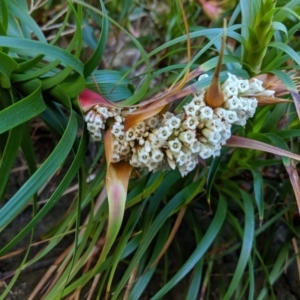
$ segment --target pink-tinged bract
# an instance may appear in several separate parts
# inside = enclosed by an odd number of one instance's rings
[[[79,103],[83,112],[86,112],[94,106],[98,104],[99,105],[107,106],[111,107],[115,106],[112,103],[99,94],[93,91],[88,89],[84,89],[84,90],[79,96]]]

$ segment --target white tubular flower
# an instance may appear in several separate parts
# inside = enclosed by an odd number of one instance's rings
[[[102,136],[100,132],[95,132],[91,134],[93,140],[96,141],[102,141]]]
[[[175,116],[173,116],[167,120],[166,123],[167,126],[172,129],[178,129],[181,125],[181,120]]]
[[[247,119],[250,118],[252,118],[253,117],[255,113],[255,109],[248,109],[250,110],[246,111]]]
[[[192,153],[190,149],[186,147],[183,146],[181,150],[183,152],[187,155],[187,160],[189,161],[192,157],[193,154]]]
[[[167,124],[165,123],[175,115],[172,113],[167,111],[167,112],[163,114],[163,124]]]
[[[180,151],[177,157],[176,161],[179,166],[181,166],[187,162],[188,160],[188,155],[182,151]]]
[[[240,98],[240,108],[245,111],[247,111],[249,108],[249,101],[248,103],[247,99],[243,98]]]
[[[210,143],[215,144],[219,144],[221,140],[221,134],[218,132],[214,132],[214,134],[209,137],[208,140]]]
[[[149,172],[154,171],[157,169],[158,169],[159,165],[160,164],[156,162],[150,159],[150,160],[147,165]]]
[[[153,148],[157,148],[161,147],[163,143],[162,143],[160,139],[157,139],[157,140],[151,143],[151,145]]]
[[[255,78],[253,78],[253,81],[249,83],[249,88],[246,93],[247,94],[256,94],[264,91],[265,90],[263,86],[262,87],[263,82]]]
[[[163,140],[167,140],[168,138],[172,133],[172,130],[167,126],[163,126],[165,127],[161,127],[158,131],[158,138]]]
[[[124,135],[124,130],[123,132],[124,126],[118,123],[115,123],[113,126],[111,131],[114,136],[118,137],[122,135]]]
[[[203,136],[207,138],[209,142],[213,143],[214,144],[219,143],[221,139],[221,136],[219,132],[216,132],[211,130],[207,128],[203,129],[202,132]]]
[[[204,93],[203,93],[199,95],[197,95],[192,99],[191,103],[194,104],[194,105],[197,109],[201,109],[200,108],[205,106],[204,97]]]
[[[225,119],[227,114],[227,110],[223,108],[219,107],[214,109],[214,114],[220,118],[223,119],[221,118]]]
[[[202,74],[198,77],[198,81],[200,81],[201,80],[209,77],[208,74]]]
[[[231,134],[231,131],[225,131],[221,133],[221,139],[220,144],[222,145],[226,144],[226,141],[230,138]]]
[[[122,123],[123,122],[123,118],[119,115],[115,115],[114,117],[116,121],[117,122]]]
[[[241,110],[242,111],[238,111],[237,113],[238,119],[239,120],[233,123],[234,124],[244,126],[246,125],[247,117],[246,113],[245,112]]]
[[[94,123],[95,118],[97,114],[92,110],[90,110],[86,116],[87,118],[86,122]]]
[[[116,163],[120,161],[120,155],[118,153],[114,152],[113,151],[111,161],[114,163]]]
[[[186,176],[188,173],[188,169],[187,171],[186,166],[181,166],[178,168],[180,173],[182,177]]]
[[[96,115],[94,120],[94,124],[99,127],[104,129],[104,124],[102,118],[98,115]]]
[[[238,121],[238,117],[236,112],[234,111],[232,111],[228,110],[227,113],[227,115],[225,119],[228,123],[234,123],[234,122]]]
[[[132,128],[131,128],[127,130],[125,134],[125,137],[127,141],[132,141],[136,139],[136,134],[134,129]]]
[[[175,160],[174,162],[173,158],[171,158],[167,157],[167,161],[170,167],[170,168],[174,170],[176,167]]]
[[[130,147],[128,146],[121,146],[119,152],[121,155],[126,156],[130,151]]]
[[[119,140],[114,140],[113,143],[113,151],[115,152],[119,152],[120,150],[120,146],[121,146],[118,141]]]
[[[176,138],[175,140],[172,140],[168,142],[168,145],[171,152],[175,153],[179,153],[179,152],[181,149],[182,145],[180,141]]]
[[[248,108],[246,112],[247,117],[250,118],[248,117],[253,117],[254,114],[256,110],[258,103],[258,101],[253,97],[251,98],[243,98],[246,102],[247,100]]]
[[[191,144],[189,150],[190,148],[191,152],[195,154],[195,153],[199,153],[201,149],[201,143],[197,140],[196,140],[192,143]]]
[[[139,162],[143,163],[143,164],[147,165],[148,161],[149,163],[150,157],[149,153],[144,150],[145,149],[140,149],[138,152],[138,156]]]
[[[97,131],[97,127],[93,124],[95,123],[87,123],[87,128],[89,132],[94,133]]]
[[[151,158],[154,162],[158,163],[162,161],[164,157],[164,155],[162,151],[158,149],[153,149],[155,150],[152,150]]]
[[[109,119],[109,117],[114,117],[116,114],[114,111],[108,110],[107,114]]]
[[[145,132],[145,122],[141,121],[143,122],[140,122],[134,126],[135,132],[137,133],[141,133]]]
[[[156,133],[150,133],[148,136],[148,138],[151,143],[152,144],[158,140],[158,135],[157,137]]]
[[[226,82],[231,83],[238,83],[239,80],[234,74],[228,73],[227,72],[228,78],[225,82],[224,84],[228,83]]]
[[[124,133],[119,134],[117,137],[116,135],[116,139],[122,143],[126,142],[125,141],[125,137]]]
[[[167,158],[171,159],[172,161],[174,157],[172,152],[168,149],[166,151]]]
[[[261,95],[269,97],[273,97],[275,93],[275,91],[273,90],[268,90],[266,89],[262,92],[258,94]]]
[[[220,156],[221,152],[220,154],[220,150],[215,150],[213,153],[213,157]]]
[[[129,162],[132,166],[138,168],[136,167],[140,167],[140,165],[137,153],[133,153],[133,154]]]
[[[210,106],[206,106],[200,109],[200,114],[199,119],[202,120],[209,120],[213,119],[213,112],[212,108],[208,107]]]
[[[147,125],[151,128],[156,128],[158,126],[159,122],[159,118],[156,116],[154,116],[150,118],[145,121]]]
[[[109,116],[108,111],[109,110],[105,107],[98,106],[100,107],[96,107],[98,108],[96,109],[99,114],[101,114],[106,120]]]
[[[149,140],[146,140],[144,146],[144,147],[147,152],[151,152],[152,146],[151,148],[151,144]]]
[[[155,141],[151,142],[151,147],[153,148],[157,148],[164,147],[166,145],[166,141],[161,139],[157,138]]]
[[[187,172],[190,172],[196,167],[197,163],[196,164],[195,160],[191,160],[186,166],[186,167]]]
[[[223,130],[223,126],[222,121],[218,118],[216,119],[210,120],[205,123],[205,127],[206,127],[211,130],[217,132],[221,132]]]
[[[234,96],[230,98],[225,101],[225,108],[226,108],[230,110],[235,110],[239,109],[240,105],[240,98],[236,97],[238,96]]]
[[[184,143],[185,143],[189,144],[193,142],[196,136],[195,137],[195,132],[190,130],[188,131],[184,131],[180,133],[178,139]]]
[[[256,98],[252,97],[253,98],[247,98],[247,99],[249,103],[249,107],[250,109],[254,109],[255,110],[257,108],[258,104],[258,102]]]
[[[182,127],[185,129],[195,130],[197,126],[199,123],[199,122],[196,117],[189,117],[182,123]]]
[[[93,111],[91,110],[87,112],[84,116],[85,123],[86,122],[90,122],[90,118],[93,113]]]
[[[205,127],[204,123],[200,123],[197,125],[197,129],[201,130],[202,129]]]
[[[229,123],[223,123],[223,128],[227,131],[231,132],[231,127],[233,126]]]
[[[142,146],[145,144],[145,140],[143,138],[139,138],[138,141],[139,145]]]
[[[198,140],[203,144],[207,144],[208,143],[208,139],[202,136],[198,137]]]
[[[204,145],[202,145],[201,150],[199,154],[199,155],[202,159],[206,159],[210,157],[211,155],[212,157],[212,152],[211,148],[208,147]]]
[[[235,83],[230,83],[225,85],[224,85],[222,89],[223,90],[223,94],[225,98],[226,99],[227,99],[233,96],[237,96],[238,94],[238,89]]]
[[[187,104],[189,105],[184,105],[183,107],[187,116],[193,117],[197,115],[196,113],[198,110],[198,108],[192,103]]]
[[[220,143],[221,146],[225,145],[228,139],[230,138],[231,134],[230,132],[228,135],[228,137],[224,138],[222,134],[222,137]]]
[[[238,90],[241,94],[242,93],[246,92],[249,88],[249,82],[248,80],[244,80],[240,79],[237,84]]]
[[[173,133],[174,136],[177,137],[178,137],[181,131],[179,128],[178,130],[174,130]]]

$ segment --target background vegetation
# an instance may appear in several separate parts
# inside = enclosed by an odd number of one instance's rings
[[[299,299],[300,264],[298,252],[300,184],[298,173],[300,125],[299,121],[300,103],[297,89],[300,60],[299,53],[300,1],[241,0],[237,1],[122,1],[50,1],[0,0],[0,245],[1,299],[282,299]],[[178,171],[160,171],[149,173],[134,169],[130,179],[121,229],[116,237],[106,235],[108,225],[115,226],[123,217],[110,218],[105,184],[106,166],[103,143],[89,141],[78,99],[85,87],[123,105],[134,105],[165,91],[179,82],[192,84],[197,81],[190,75],[200,69],[211,76],[217,64],[221,43],[224,17],[228,22],[226,46],[220,80],[225,81],[227,71],[245,78],[261,74],[272,74],[269,87],[291,102],[261,106],[246,126],[233,128],[233,134],[249,140],[233,140],[224,146],[220,157],[200,162],[196,169],[182,179]],[[175,108],[192,99],[189,95],[172,103]]]

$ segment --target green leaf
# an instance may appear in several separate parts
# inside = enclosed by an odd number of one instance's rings
[[[243,196],[244,205],[245,221],[243,235],[243,242],[241,251],[240,255],[233,277],[225,295],[223,298],[225,300],[231,299],[241,279],[251,254],[254,238],[255,227],[254,216],[254,212],[252,202],[250,196],[245,192],[241,190],[242,198]]]
[[[282,51],[289,55],[289,57],[293,59],[299,66],[300,64],[300,58],[297,52],[296,52],[289,46],[283,43],[279,42],[272,42],[268,44],[268,46]]]
[[[76,117],[73,112],[70,117],[68,125],[64,134],[56,147],[47,159],[42,165],[36,172],[0,210],[0,231],[2,231],[8,224],[10,222],[24,209],[31,199],[33,195],[37,192],[53,173],[58,169],[69,153],[73,145],[76,136],[77,128],[77,122]]]
[[[49,59],[60,60],[63,65],[69,66],[77,72],[83,76],[83,65],[80,60],[73,55],[66,51],[62,49],[45,43],[41,43],[40,41],[29,40],[20,38],[0,36],[0,46],[5,47],[9,47],[11,51],[25,55],[31,57],[37,54],[41,54],[45,55],[44,59]]]
[[[192,183],[186,187],[174,196],[160,212],[144,235],[142,241],[138,250],[134,256],[131,260],[130,264],[119,283],[112,297],[112,300],[117,299],[118,295],[123,288],[129,277],[132,271],[136,266],[141,258],[143,256],[149,245],[172,212],[179,208],[186,202],[188,202],[196,196],[203,187],[203,184],[200,184],[200,180]],[[165,188],[160,190],[162,192],[166,192]],[[151,215],[152,211],[148,214]],[[172,179],[172,176],[169,177]]]
[[[193,300],[197,300],[199,292],[203,274],[203,259],[200,259],[196,264],[194,268],[193,274],[190,286],[189,287],[188,293],[186,297],[186,299]]]
[[[126,99],[132,96],[132,91],[128,88],[129,80],[124,78],[124,74],[118,71],[108,70],[96,70],[92,75],[87,78],[86,83],[87,88],[99,93],[99,89],[103,96],[109,100],[114,101],[118,101]]]
[[[10,88],[11,86],[10,80],[12,72],[18,69],[19,66],[18,65],[15,60],[11,58],[7,55],[2,52],[0,52],[0,62],[1,60],[0,69],[0,83],[3,88]]]
[[[11,174],[11,170],[13,166],[22,140],[23,134],[22,126],[20,126],[13,128],[9,133],[9,135],[5,145],[4,151],[0,157],[0,172],[1,176],[0,187],[0,200],[4,199],[4,194],[7,182]]]
[[[150,300],[156,300],[160,299],[184,277],[197,263],[201,259],[213,242],[218,234],[223,224],[226,215],[227,207],[225,199],[221,195],[218,205],[217,210],[213,219],[210,225],[205,234],[196,248],[192,254],[178,272],[174,275],[172,279],[167,282]]]
[[[221,152],[220,156],[215,157],[212,162],[210,168],[209,168],[206,182],[207,196],[208,201],[210,202],[211,196],[211,190],[214,180],[214,179],[219,168],[220,163],[222,159],[230,150],[225,148],[226,149],[222,149]]]
[[[69,186],[76,175],[85,158],[86,146],[87,144],[88,134],[85,130],[82,136],[78,147],[76,150],[76,154],[71,165],[68,170],[64,177],[61,179],[60,183],[46,203],[22,230],[16,235],[14,237],[7,245],[0,250],[0,255],[4,255],[10,250],[30,232],[47,214],[60,199],[63,193]]]
[[[286,261],[289,249],[289,243],[285,243],[285,244],[282,248],[274,264],[272,265],[272,269],[269,275],[269,276],[268,280],[270,285],[272,286],[277,279],[283,272],[287,267],[292,260]],[[257,300],[261,300],[266,299],[266,296],[268,292],[268,288],[266,285],[261,291],[257,298]]]
[[[102,18],[101,35],[96,47],[92,55],[86,63],[85,62],[84,69],[84,77],[86,78],[96,69],[100,62],[105,49],[108,33],[109,26],[107,16],[106,18],[107,13],[104,4],[102,0],[99,0],[102,10],[103,14]]]
[[[56,86],[51,90],[51,94],[57,94],[57,92],[55,91],[58,87],[64,91],[66,93],[67,93],[70,98],[74,98],[76,97],[84,90],[85,86],[85,82],[84,77],[78,74],[72,74],[58,84],[58,86]],[[53,83],[50,84],[53,85]]]
[[[27,121],[38,115],[40,113],[46,108],[42,95],[41,90],[41,86],[40,82],[35,82],[36,88],[30,95],[22,99],[8,107],[0,111],[0,134]]]
[[[9,13],[19,20],[23,28],[23,32],[26,38],[31,38],[32,32],[33,32],[40,41],[46,43],[46,39],[42,31],[35,20],[29,15],[28,10],[26,10],[21,5],[14,0],[7,1],[7,3]]]
[[[3,32],[0,33],[4,35],[5,35],[7,30],[8,24],[8,9],[6,4],[6,0],[1,0],[0,3],[0,22]]]

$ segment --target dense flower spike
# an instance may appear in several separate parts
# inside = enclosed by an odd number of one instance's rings
[[[170,112],[152,117],[137,124],[125,132],[124,127],[125,116],[129,113],[129,109],[122,109],[96,105],[85,114],[85,119],[89,132],[95,141],[102,140],[102,132],[110,125],[113,138],[113,147],[112,162],[127,161],[134,167],[154,171],[161,168],[169,168],[173,169],[177,167],[183,176],[190,172],[196,167],[199,158],[205,159],[219,155],[222,146],[231,135],[231,128],[233,124],[244,126],[248,118],[253,117],[258,103],[255,96],[262,95],[272,97],[275,91],[263,89],[262,81],[256,79],[250,80],[239,79],[235,75],[228,73],[228,78],[223,84],[221,88],[224,98],[223,107],[211,108],[204,102],[206,90],[204,89],[194,96],[191,102],[183,107],[182,111],[176,115]],[[199,80],[204,79],[207,75],[200,75]]]

